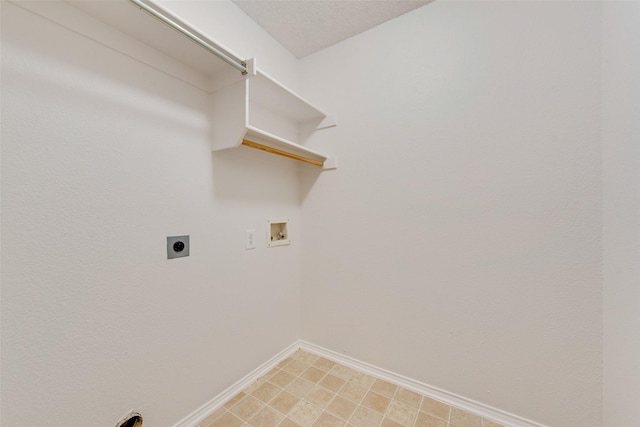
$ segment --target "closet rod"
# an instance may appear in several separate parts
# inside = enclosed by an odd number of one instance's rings
[[[142,0],[127,0],[171,28],[177,31],[181,34],[227,63],[236,69],[240,71],[243,75],[247,74],[247,66],[245,61],[240,61],[230,56],[214,45],[210,43],[201,36],[196,34],[191,30],[185,27],[185,25],[177,21],[172,17],[167,14],[157,10],[147,4]]]
[[[244,139],[243,138],[242,145],[253,148],[262,150],[270,153],[279,155],[311,164],[316,166],[323,167],[324,163],[323,162],[298,155],[274,148],[261,144],[251,141]]]

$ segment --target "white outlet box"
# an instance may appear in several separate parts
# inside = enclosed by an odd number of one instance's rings
[[[267,220],[267,246],[270,247],[288,245],[291,243],[288,226],[289,220],[285,219],[286,220]]]

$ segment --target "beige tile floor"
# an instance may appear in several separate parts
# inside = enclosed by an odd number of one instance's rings
[[[389,427],[505,427],[501,425],[403,388],[301,350],[299,350],[268,373],[224,404],[225,405],[200,423],[198,427],[335,427],[368,427],[372,426]]]

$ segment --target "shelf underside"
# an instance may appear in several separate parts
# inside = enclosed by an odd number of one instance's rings
[[[254,127],[248,127],[243,139],[269,147],[274,149],[317,162],[323,163],[327,160],[327,156],[305,147],[274,135]]]

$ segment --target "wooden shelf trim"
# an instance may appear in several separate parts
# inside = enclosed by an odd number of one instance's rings
[[[312,159],[306,157],[291,153],[271,147],[258,143],[244,139],[242,141],[242,145],[252,148],[262,150],[274,154],[297,160],[317,166],[322,167],[324,166],[324,162]]]

